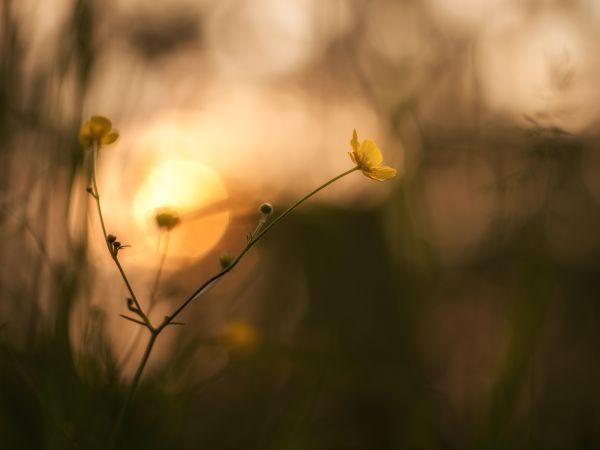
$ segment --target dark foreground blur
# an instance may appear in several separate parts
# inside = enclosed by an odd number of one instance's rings
[[[224,121],[228,144],[207,149],[235,204],[228,229],[204,257],[167,271],[161,290],[166,312],[217,268],[219,253],[242,248],[244,234],[255,227],[254,207],[266,196],[279,212],[310,187],[348,168],[347,145],[353,126],[378,139],[386,159],[400,169],[398,178],[378,185],[356,174],[331,195],[316,197],[274,230],[243,263],[186,314],[183,327],[171,330],[154,356],[126,421],[120,449],[600,449],[600,161],[598,59],[600,8],[594,2],[410,1],[174,1],[157,7],[134,1],[3,1],[0,10],[0,449],[105,449],[140,350],[126,351],[134,325],[117,318],[126,310],[121,282],[108,256],[91,248],[99,230],[89,229],[84,196],[87,160],[77,140],[79,126],[91,113],[109,114],[123,135],[122,164],[113,166],[103,178],[118,192],[135,191],[142,166],[129,162],[126,136],[165,111],[190,110]],[[126,199],[108,218],[126,239],[133,233],[123,218],[131,208]],[[128,261],[135,249],[122,257],[141,287],[152,271]]]

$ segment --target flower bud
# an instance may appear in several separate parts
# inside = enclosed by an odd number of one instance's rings
[[[231,255],[226,253],[220,256],[219,259],[221,266],[222,270],[227,268],[233,263],[234,259]]]
[[[269,203],[264,203],[262,204],[261,204],[259,209],[262,214],[265,215],[271,215],[273,212],[273,206]]]
[[[164,229],[168,231],[172,230],[175,227],[180,224],[181,220],[177,212],[169,208],[162,208],[157,210],[155,214],[155,221],[157,225],[160,229]]]

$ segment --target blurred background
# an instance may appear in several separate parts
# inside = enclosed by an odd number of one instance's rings
[[[379,143],[386,163],[399,169],[397,178],[378,184],[355,172],[311,199],[264,238],[241,263],[180,317],[186,326],[172,327],[161,334],[125,423],[120,448],[175,449],[600,449],[600,330],[600,0],[562,0],[174,0],[154,3],[138,0],[2,0],[0,12],[0,447],[8,449],[103,449],[148,336],[123,318],[128,294],[104,246],[98,221],[88,194],[90,159],[77,140],[80,125],[94,113],[109,116],[122,139],[100,152],[99,183],[108,231],[129,245],[119,256],[143,304],[148,306],[162,256],[166,254],[151,318],[158,322],[219,268],[219,255],[239,253],[260,218],[257,206],[268,200],[279,213],[306,192],[353,166],[347,154],[352,130]],[[166,236],[152,223],[155,210],[167,206],[179,212],[183,223]]]

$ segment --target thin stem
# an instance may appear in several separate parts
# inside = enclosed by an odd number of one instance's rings
[[[170,232],[167,231],[165,242],[161,255],[157,271],[152,288],[148,305],[147,314],[148,316],[150,314],[154,306],[154,302],[158,289],[162,272],[168,251],[170,239]],[[138,342],[142,329],[138,328],[129,347],[122,358],[119,363],[121,365],[125,363],[131,356]],[[158,237],[158,246],[160,252],[160,246],[162,231]]]
[[[336,181],[355,171],[359,170],[359,167],[357,166],[335,177],[330,180],[309,193],[303,197],[287,209],[272,221],[265,226],[260,233],[254,238],[249,247],[253,245],[264,235],[276,224],[290,213],[297,207],[302,203],[323,189],[327,187]]]
[[[147,310],[149,315],[153,307],[156,297],[160,283],[163,269],[168,251],[169,247],[170,239],[170,231],[166,232],[164,247],[162,251],[156,275],[154,281],[152,289],[150,292],[150,296]],[[159,235],[159,249],[160,247],[160,237],[162,234],[162,230]]]
[[[266,223],[266,215],[264,214],[263,213],[255,229],[250,236],[251,240],[254,236],[256,236]]]
[[[266,225],[261,231],[250,239],[244,248],[231,264],[207,280],[170,315],[165,318],[162,324],[158,327],[154,328],[147,323],[146,325],[150,331],[151,335],[141,360],[137,368],[125,401],[119,415],[118,420],[109,444],[109,450],[113,449],[121,432],[126,414],[132,399],[138,387],[144,369],[148,361],[158,335],[168,326],[177,323],[173,320],[195,299],[211,285],[230,271],[238,264],[243,257],[265,234],[285,217],[305,201],[320,191],[341,178],[359,169],[355,167],[333,178],[309,193],[293,204],[271,222]],[[94,179],[94,188],[96,195],[97,204],[99,205],[99,199]],[[99,207],[99,214],[102,214]],[[127,285],[126,277],[124,279]]]
[[[137,319],[121,314],[119,314],[120,316],[121,317],[125,319],[135,323],[141,325],[145,326],[145,323]]]
[[[214,282],[219,279],[234,268],[248,251],[274,226],[305,201],[336,181],[349,174],[359,169],[359,167],[355,167],[333,178],[312,191],[300,199],[288,208],[272,221],[265,226],[260,233],[252,237],[241,252],[230,265],[211,277],[206,281],[193,293],[170,315],[166,317],[164,321],[156,330],[158,334],[173,320],[195,299]]]
[[[156,340],[158,336],[158,332],[150,330],[151,335],[141,360],[137,368],[133,379],[128,391],[126,399],[119,413],[116,425],[109,443],[108,449],[111,450],[115,447],[117,441],[120,435],[123,424],[127,411],[140,382],[142,374],[150,356]]]
[[[93,144],[92,153],[92,169],[91,174],[93,190],[93,197],[95,200],[97,211],[101,226],[104,238],[104,242],[112,257],[113,253],[110,243],[108,241],[108,235],[105,224],[102,212],[102,207],[101,207],[99,191],[97,183],[97,170],[98,146],[97,142]]]
[[[100,222],[105,244],[111,257],[115,263],[133,301],[141,317],[148,328],[152,330],[153,327],[145,313],[144,313],[132,287],[115,251],[111,248],[111,244],[108,240],[108,234],[103,216],[99,191],[97,181],[97,163],[99,146],[97,142],[94,142],[92,149],[92,169],[91,173],[93,192],[92,196],[95,201],[98,215]]]

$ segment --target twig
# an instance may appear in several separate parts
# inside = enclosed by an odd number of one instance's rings
[[[125,319],[141,325],[146,326],[146,324],[142,321],[136,319],[122,314],[118,314],[121,315],[119,316]]]

